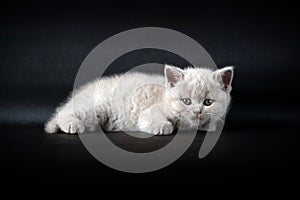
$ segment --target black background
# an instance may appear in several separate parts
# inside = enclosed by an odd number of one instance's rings
[[[298,130],[299,114],[298,100],[299,60],[298,52],[299,34],[298,28],[299,24],[296,4],[287,1],[283,3],[265,2],[219,2],[215,1],[194,3],[186,1],[178,2],[121,2],[59,1],[9,1],[1,3],[0,23],[1,27],[0,36],[0,138],[3,178],[9,180],[43,180],[52,181],[75,180],[112,182],[135,181],[151,182],[192,181],[209,183],[213,182],[260,183],[283,183],[287,181],[299,179],[299,134]],[[113,170],[96,161],[85,149],[77,136],[59,135],[44,135],[43,125],[55,108],[71,92],[78,68],[83,60],[94,47],[110,36],[129,29],[149,26],[170,28],[182,32],[199,42],[208,52],[219,67],[235,65],[235,75],[233,83],[233,103],[227,118],[224,131],[214,150],[205,158],[200,160],[197,156],[204,134],[200,133],[191,147],[179,160],[162,170],[145,174],[128,174]],[[171,63],[184,67],[185,62],[176,56],[166,52],[146,49],[124,55],[111,65],[107,75],[123,71],[133,66],[148,62]],[[112,139],[124,146],[132,146],[136,149],[166,141],[168,137],[156,138],[146,143],[126,138],[121,134],[115,134]]]

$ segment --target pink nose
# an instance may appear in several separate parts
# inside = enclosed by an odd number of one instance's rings
[[[199,111],[193,111],[193,113],[197,116],[201,114],[201,112]]]

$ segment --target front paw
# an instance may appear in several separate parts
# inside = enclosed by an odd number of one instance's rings
[[[156,125],[155,124],[151,132],[151,133],[155,135],[168,135],[172,134],[172,133],[174,129],[174,128],[173,124],[169,121],[165,121],[163,122]]]

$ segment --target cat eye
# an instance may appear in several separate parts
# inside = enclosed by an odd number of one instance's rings
[[[185,105],[191,105],[192,102],[191,99],[187,98],[183,98],[182,101]]]
[[[211,104],[215,101],[211,99],[205,99],[203,103],[205,106],[208,106],[213,105]]]

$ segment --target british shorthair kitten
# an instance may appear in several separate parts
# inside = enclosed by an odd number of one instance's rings
[[[209,69],[192,67],[190,68],[182,69],[169,65],[165,65],[165,76],[135,72],[131,72],[115,76],[99,78],[85,85],[73,92],[66,103],[59,107],[45,126],[46,133],[56,133],[59,129],[64,132],[69,134],[82,133],[86,130],[93,131],[98,124],[106,131],[140,131],[158,135],[164,135],[171,134],[175,128],[190,128],[196,126],[202,130],[215,130],[217,121],[226,114],[230,101],[231,84],[233,76],[233,67],[227,67],[213,71]]]

